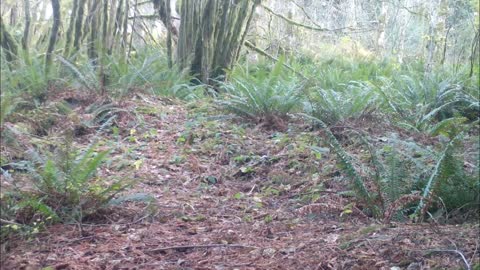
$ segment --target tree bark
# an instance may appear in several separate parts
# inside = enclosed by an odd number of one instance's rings
[[[30,0],[24,0],[24,8],[25,22],[24,31],[22,39],[22,47],[28,59],[29,49],[28,51],[30,27],[31,22],[30,9]]]
[[[189,69],[191,74],[195,76],[198,80],[204,83],[212,83],[217,79],[222,79],[225,74],[225,70],[231,68],[237,58],[238,52],[244,40],[244,34],[251,22],[251,18],[254,14],[254,10],[260,1],[243,0],[237,1],[205,0],[183,0],[181,8],[181,21],[178,40],[177,53],[177,62],[182,69]]]
[[[74,42],[74,46],[75,52],[79,50],[80,48],[80,43],[82,39],[83,35],[82,30],[83,19],[84,15],[84,11],[86,0],[77,0],[79,1],[78,6],[78,11],[76,15]]]
[[[50,70],[50,69],[52,62],[52,54],[56,44],[59,29],[61,20],[60,13],[60,4],[59,0],[51,0],[53,15],[53,22],[50,37],[45,60],[45,72],[48,77]]]
[[[75,20],[77,15],[78,9],[79,0],[74,0],[70,19],[68,28],[66,34],[66,39],[64,51],[64,56],[67,57],[69,56],[70,47],[72,42],[72,37],[73,31],[75,27]],[[27,2],[30,0],[24,0]]]

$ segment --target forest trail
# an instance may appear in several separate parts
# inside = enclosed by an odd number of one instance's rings
[[[366,216],[352,203],[335,167],[335,156],[326,151],[321,157],[313,157],[303,145],[320,135],[305,129],[301,124],[294,125],[284,132],[267,130],[251,125],[244,125],[215,116],[210,104],[188,105],[137,95],[134,101],[118,102],[116,106],[125,110],[116,112],[118,133],[101,134],[101,139],[112,143],[111,164],[99,172],[99,177],[132,177],[135,181],[134,189],[129,190],[124,202],[82,223],[83,236],[77,224],[59,224],[51,226],[33,240],[18,240],[9,252],[4,255],[4,269],[345,269],[459,269],[466,266],[462,254],[470,265],[473,259],[478,262],[478,224],[447,225],[394,223],[383,224]],[[93,132],[76,138],[76,146],[87,145],[98,135]],[[83,107],[76,111],[86,119],[92,115],[82,115]]]

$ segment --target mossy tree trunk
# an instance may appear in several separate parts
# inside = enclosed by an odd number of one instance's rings
[[[189,69],[191,74],[195,76],[200,81],[204,83],[212,83],[214,79],[221,79],[226,69],[230,69],[236,60],[240,49],[243,44],[245,37],[245,32],[247,31],[255,10],[256,6],[260,4],[260,0],[183,0],[181,4],[180,19],[181,21],[178,33],[172,22],[170,1],[164,0],[154,0],[155,6],[159,13],[161,19],[172,36],[178,36],[176,62],[181,69]],[[168,37],[166,42],[172,42]]]
[[[84,13],[84,12],[86,0],[78,0],[78,9],[76,13],[75,22],[75,27],[74,44],[73,46],[76,53],[80,48],[80,44],[83,36],[82,30]]]
[[[66,34],[66,38],[64,52],[64,56],[67,57],[69,56],[70,48],[70,47],[72,43],[72,39],[73,31],[75,27],[76,17],[78,13],[78,8],[79,0],[74,0],[73,2],[73,6],[70,19],[69,22],[68,28]],[[28,2],[30,0],[24,0]]]
[[[182,3],[181,23],[178,44],[178,49],[177,53],[180,60],[181,68],[189,68],[191,73],[204,83],[212,83],[212,79],[221,79],[226,69],[230,69],[236,60],[237,52],[242,45],[243,33],[248,30],[249,24],[254,10],[260,1],[241,0],[233,1],[209,0],[184,0]]]
[[[30,6],[30,0],[24,0],[24,8],[25,22],[24,31],[22,39],[22,47],[24,51],[27,61],[29,61],[29,52],[28,45],[29,47],[30,27],[31,23]]]
[[[48,76],[52,62],[52,55],[56,44],[61,21],[60,14],[60,4],[59,0],[51,0],[53,15],[53,22],[48,45],[46,54],[45,63],[45,72],[47,76]]]
[[[89,33],[88,44],[88,57],[90,61],[94,67],[97,66],[98,62],[98,27],[99,15],[98,8],[100,5],[100,0],[93,0],[93,2],[88,16],[89,16],[90,29]]]

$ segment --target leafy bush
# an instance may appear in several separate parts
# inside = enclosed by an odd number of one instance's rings
[[[226,91],[224,98],[218,101],[222,108],[241,117],[257,122],[261,122],[267,125],[275,125],[286,119],[289,113],[300,107],[304,91],[307,86],[305,82],[299,82],[293,77],[286,74],[283,68],[283,61],[279,61],[270,73],[263,70],[256,72],[255,76],[251,76],[239,68],[230,74],[230,82],[220,83],[221,87]]]

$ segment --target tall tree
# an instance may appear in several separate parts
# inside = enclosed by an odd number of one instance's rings
[[[78,5],[78,9],[76,13],[75,31],[74,38],[74,48],[75,52],[79,50],[80,48],[80,44],[83,36],[82,32],[82,28],[84,13],[84,11],[86,0],[77,0],[79,1]]]
[[[68,27],[66,34],[66,39],[65,43],[64,56],[67,57],[69,56],[70,47],[72,42],[72,36],[75,25],[75,20],[78,13],[78,8],[79,0],[74,0],[73,5],[73,7],[70,15],[70,19]],[[28,2],[30,0],[24,0]]]
[[[28,59],[28,48],[29,42],[28,44],[30,33],[31,16],[30,13],[30,0],[24,0],[24,7],[25,23],[23,36],[22,41],[22,47]]]
[[[58,33],[61,21],[60,12],[60,4],[59,0],[51,0],[52,7],[53,13],[53,22],[50,37],[45,60],[45,67],[46,75],[48,76],[50,69],[52,61],[52,56],[55,45],[57,41]]]
[[[191,74],[195,75],[197,79],[205,83],[212,83],[212,79],[216,79],[225,74],[225,70],[231,68],[236,59],[245,37],[244,33],[247,31],[256,6],[260,4],[260,0],[236,0],[232,1],[220,0],[183,0],[181,4],[180,21],[181,21],[178,33],[178,39],[176,61],[180,68],[185,69],[189,69]],[[154,0],[154,4],[158,11],[162,21],[171,35],[177,36],[177,31],[172,21],[174,17],[170,15],[174,12],[167,0]]]

